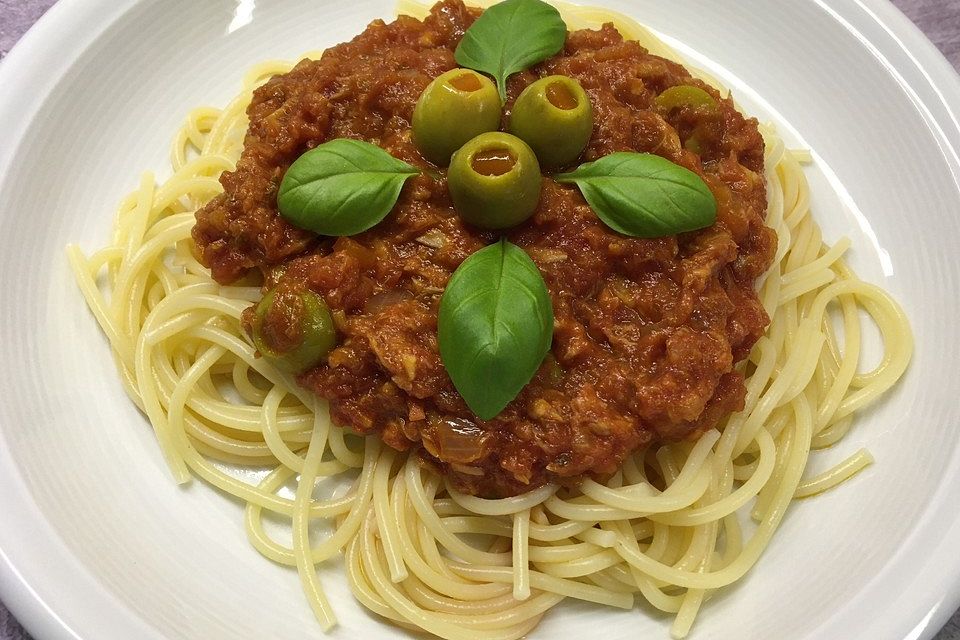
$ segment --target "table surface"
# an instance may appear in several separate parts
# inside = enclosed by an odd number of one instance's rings
[[[956,68],[960,70],[960,3],[956,0],[892,0],[932,40]],[[23,34],[56,0],[0,0],[0,59],[6,54]],[[30,638],[4,606],[0,602],[0,640],[30,640]],[[934,640],[960,640],[960,611],[958,611]]]

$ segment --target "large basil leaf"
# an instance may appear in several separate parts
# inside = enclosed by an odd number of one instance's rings
[[[502,102],[506,100],[506,81],[509,76],[525,69],[559,52],[564,46],[566,35],[566,26],[556,8],[539,0],[506,0],[488,8],[469,28],[455,51],[455,60],[462,66],[487,73],[495,77]]]
[[[538,268],[523,250],[504,239],[473,254],[459,266],[451,278],[440,302],[438,335],[441,358],[454,384],[472,411],[483,420],[491,419],[501,412],[531,379],[551,346],[554,320],[551,299]]]
[[[419,173],[418,169],[393,157],[376,145],[352,139],[334,139],[304,153],[288,169],[280,185],[277,200],[280,214],[294,225],[321,235],[342,236],[357,234],[372,227],[381,221],[395,205],[404,182],[411,176]]]
[[[656,155],[625,152],[617,152],[581,166],[569,173],[559,174],[554,177],[558,182],[575,183],[599,218],[612,229],[626,235],[649,238],[666,236],[711,226],[716,220],[716,200],[706,184],[697,174]]]

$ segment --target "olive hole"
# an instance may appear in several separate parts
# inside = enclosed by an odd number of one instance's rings
[[[558,82],[549,84],[546,90],[546,94],[547,98],[552,105],[559,109],[566,110],[571,110],[578,107],[579,103],[576,97],[564,83]]]
[[[475,154],[471,160],[471,166],[476,173],[486,176],[501,176],[511,171],[516,164],[517,160],[515,155],[509,149],[485,149]]]
[[[467,92],[473,92],[483,88],[480,81],[475,74],[466,73],[450,80],[449,83],[455,88],[460,91]]]

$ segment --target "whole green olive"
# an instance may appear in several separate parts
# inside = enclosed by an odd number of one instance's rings
[[[574,162],[584,150],[591,136],[593,127],[593,113],[589,98],[583,88],[574,78],[554,74],[535,81],[522,92],[514,103],[509,122],[509,131],[524,140],[535,152],[541,165],[546,168],[553,168]]]
[[[448,173],[448,188],[458,214],[469,223],[487,229],[502,229],[516,225],[528,218],[535,210],[539,201],[542,177],[536,155],[524,141],[510,134],[499,132],[487,132],[479,135],[468,142],[453,155]]]
[[[716,114],[718,110],[718,103],[707,91],[692,85],[677,85],[667,89],[657,96],[654,101],[667,115],[675,109],[685,108],[697,110],[700,114]],[[706,134],[702,126],[699,126],[689,133],[684,144],[685,148],[699,155],[703,154],[706,146],[705,141]]]
[[[497,130],[500,124],[501,104],[497,88],[489,78],[469,69],[458,68],[446,72],[434,79],[420,96],[413,112],[412,125],[413,140],[422,155],[438,166],[445,166],[449,163],[451,155],[466,142],[480,133]]]
[[[323,299],[310,291],[296,292],[277,288],[268,292],[255,307],[251,329],[251,336],[258,351],[283,368],[293,371],[300,371],[317,362],[329,353],[336,343],[336,332],[330,312]]]

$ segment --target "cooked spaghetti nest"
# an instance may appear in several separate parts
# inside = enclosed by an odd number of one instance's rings
[[[240,325],[241,311],[260,298],[260,287],[219,286],[193,255],[194,212],[220,191],[219,173],[232,169],[241,152],[252,90],[273,75],[289,71],[294,63],[273,61],[255,66],[244,78],[242,93],[224,109],[200,108],[191,112],[172,144],[172,176],[159,184],[149,172],[120,205],[110,245],[87,257],[75,246],[68,247],[68,257],[86,301],[109,340],[126,393],[151,422],[165,458],[179,484],[196,476],[246,502],[245,525],[251,544],[270,561],[297,567],[310,606],[325,631],[337,622],[322,589],[315,565],[343,553],[351,590],[366,608],[396,623],[450,639],[508,640],[528,634],[548,610],[567,597],[630,610],[638,597],[674,617],[671,634],[685,637],[703,603],[713,592],[740,579],[757,562],[793,500],[819,493],[841,483],[873,461],[864,449],[822,474],[803,477],[811,451],[833,446],[850,430],[854,414],[889,389],[905,371],[913,350],[910,329],[902,309],[884,290],[858,279],[841,258],[851,243],[844,237],[829,247],[810,213],[808,187],[801,166],[809,154],[787,150],[771,126],[764,127],[769,207],[766,222],[779,236],[778,254],[758,290],[772,323],[743,364],[747,388],[746,408],[696,440],[638,450],[604,485],[587,479],[577,491],[546,486],[513,498],[490,500],[459,494],[411,457],[384,447],[377,436],[360,438],[330,423],[326,405],[256,354]],[[594,28],[605,21],[658,55],[679,59],[663,42],[635,22],[602,9],[561,6],[569,28]],[[878,326],[885,347],[879,365],[859,373],[865,314]],[[282,541],[268,535],[265,512],[290,520],[290,536]],[[255,485],[225,470],[225,466],[270,468]],[[320,520],[330,523],[333,532],[319,543],[310,543],[310,527]],[[315,497],[317,485],[350,487],[325,498]],[[427,8],[403,1],[399,12],[423,16]],[[292,500],[282,493],[293,482],[296,488]]]

